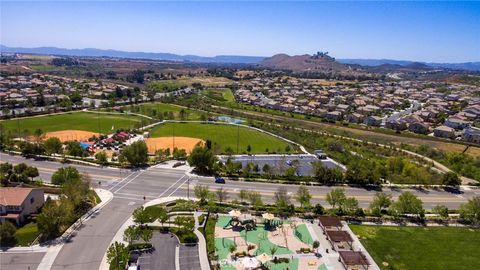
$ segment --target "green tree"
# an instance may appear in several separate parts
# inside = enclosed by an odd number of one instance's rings
[[[124,147],[121,153],[121,157],[122,155],[128,162],[131,165],[135,167],[142,166],[147,163],[148,159],[148,149],[146,143],[143,141],[137,141],[128,146]]]
[[[37,217],[37,224],[39,231],[44,239],[51,239],[56,237],[60,234],[62,230],[72,219],[73,214],[73,210],[69,203],[63,200],[59,202],[54,201],[50,201],[46,203],[43,207],[41,213]]]
[[[39,176],[39,172],[37,168],[32,166],[28,166],[24,172],[23,174],[27,177],[30,177],[31,179],[32,182],[34,178]]]
[[[140,237],[144,243],[149,243],[153,236],[153,230],[149,228],[143,228],[140,232]]]
[[[271,176],[273,171],[272,170],[271,166],[269,164],[265,164],[262,168],[263,173],[264,173],[268,176],[270,177]]]
[[[341,207],[343,212],[346,214],[351,216],[356,215],[357,212],[359,208],[359,204],[357,199],[353,197],[347,197],[343,202]]]
[[[476,196],[471,199],[469,199],[467,203],[461,205],[460,210],[459,208],[460,216],[461,218],[474,225],[480,225],[480,196]]]
[[[263,203],[260,192],[255,191],[251,191],[249,192],[248,193],[248,200],[250,204],[251,205],[256,208],[260,207],[264,204]]]
[[[182,230],[185,231],[193,231],[195,226],[195,223],[193,217],[187,216],[177,216],[175,219],[174,223]]]
[[[279,213],[281,213],[291,204],[290,200],[290,196],[289,196],[286,188],[284,187],[279,187],[275,193],[274,194],[274,198],[275,204]]]
[[[140,239],[141,229],[140,231],[139,227],[132,225],[131,225],[125,229],[123,236],[123,240],[129,243],[130,246],[134,241],[135,241]]]
[[[134,210],[132,215],[133,217],[133,221],[138,224],[142,225],[153,222],[154,220],[158,218],[154,216],[156,215],[153,215],[147,210],[142,206]]]
[[[107,253],[107,260],[110,265],[110,270],[123,270],[125,269],[128,262],[129,256],[129,251],[128,249],[123,243],[115,242],[108,248]]]
[[[382,192],[377,192],[374,196],[374,197],[373,201],[369,204],[369,209],[372,215],[379,216],[381,215],[383,211],[388,209],[392,203],[392,196],[388,194],[386,194]]]
[[[448,172],[442,175],[442,183],[443,185],[452,186],[458,186],[461,184],[461,180],[457,174],[453,172]]]
[[[209,187],[204,185],[196,185],[194,188],[194,193],[196,197],[196,198],[200,200],[200,204],[204,204],[211,196],[211,192],[209,191]]]
[[[102,165],[107,165],[108,163],[108,159],[107,155],[105,151],[101,151],[95,154],[95,159]]]
[[[206,173],[212,170],[213,166],[217,159],[213,152],[207,147],[202,145],[196,145],[193,149],[188,158],[188,162],[190,166],[194,166],[200,173]]]
[[[15,234],[16,232],[16,227],[11,223],[7,221],[0,223],[0,245],[1,247],[14,246],[16,242]]]
[[[346,199],[346,197],[345,192],[343,188],[336,188],[327,193],[326,199],[328,203],[333,207],[331,208],[341,207],[345,201]]]
[[[307,187],[303,185],[300,185],[298,189],[295,198],[299,204],[300,202],[301,207],[309,207],[312,196],[309,191]]]
[[[79,142],[75,141],[71,141],[66,143],[66,151],[68,155],[73,156],[84,157],[88,155],[88,154],[81,146]]]
[[[63,194],[73,205],[76,214],[81,214],[87,211],[93,204],[90,200],[89,195],[91,181],[88,175],[84,174],[79,178],[71,178],[66,180],[62,185],[61,189]]]
[[[448,208],[444,205],[439,205],[441,204],[437,205],[433,208],[432,207],[432,212],[438,215],[439,215],[440,218],[444,220],[448,218],[449,216],[449,212]]]
[[[79,172],[76,168],[70,166],[68,167],[59,168],[52,176],[51,179],[52,184],[58,185],[62,185],[64,183],[69,180],[80,180],[81,176]]]
[[[422,216],[424,213],[423,204],[421,200],[416,196],[412,193],[408,191],[406,191],[401,194],[396,202],[391,205],[391,210],[392,214],[397,215],[413,214],[415,215]]]

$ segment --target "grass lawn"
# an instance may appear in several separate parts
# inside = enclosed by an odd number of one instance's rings
[[[27,224],[22,227],[17,229],[15,236],[17,241],[17,246],[28,246],[36,239],[39,234],[38,228],[36,223],[31,222]]]
[[[207,97],[220,102],[225,103],[231,103],[235,101],[234,95],[230,89],[208,89],[202,92],[207,96]]]
[[[40,129],[44,132],[67,130],[73,130],[71,129],[105,133],[112,133],[112,126],[116,129],[133,127],[141,125],[142,121],[143,121],[145,125],[148,124],[146,119],[135,116],[131,116],[108,114],[102,113],[98,114],[99,118],[97,119],[97,114],[84,112],[76,112],[70,113],[25,118],[22,118],[0,121],[0,124],[4,126],[8,130],[12,131],[15,136],[19,126],[20,131],[28,130],[31,135],[36,129]]]
[[[139,113],[145,115],[156,118],[159,118],[160,113],[163,114],[166,112],[172,112],[175,120],[180,120],[180,112],[183,108],[187,113],[187,120],[200,120],[202,112],[194,110],[171,104],[155,102],[156,103],[146,103],[138,105],[139,109]],[[154,110],[156,112],[155,116]],[[126,108],[128,109],[128,105]],[[166,117],[163,118],[167,119]]]
[[[295,229],[297,233],[295,235],[299,240],[306,244],[311,245],[313,244],[313,239],[310,234],[306,225],[304,224],[300,224]]]
[[[377,263],[381,269],[396,269],[400,270],[407,269],[415,270],[428,269],[453,269],[457,270],[466,269],[480,269],[480,256],[478,252],[480,245],[480,230],[476,230],[464,228],[429,227],[429,228],[385,226],[372,226],[350,225],[354,233],[360,236],[361,241],[365,247]],[[384,264],[385,261],[388,265]]]
[[[235,152],[237,152],[237,131],[238,133],[238,137],[239,153],[247,153],[247,148],[249,144],[251,147],[251,153],[255,154],[262,153],[267,153],[266,148],[271,152],[284,153],[287,145],[290,145],[284,141],[266,134],[243,127],[237,128],[236,126],[216,124],[186,123],[170,123],[156,127],[151,133],[151,137],[167,137],[175,135],[176,136],[191,137],[206,140],[208,139],[220,146],[221,152],[224,152],[226,148],[230,147]],[[295,149],[292,145],[290,149]]]

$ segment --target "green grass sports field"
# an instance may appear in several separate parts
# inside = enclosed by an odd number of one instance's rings
[[[377,263],[381,269],[416,270],[439,269],[453,269],[457,270],[466,269],[480,269],[480,259],[478,252],[480,245],[480,230],[475,230],[467,228],[431,227],[426,228],[422,227],[375,226],[350,225],[353,232],[359,236],[362,243]]]
[[[20,133],[27,129],[30,135],[37,129],[40,129],[44,132],[67,130],[79,130],[103,133],[112,133],[112,125],[116,131],[116,129],[133,127],[141,125],[143,120],[144,126],[148,124],[147,119],[136,116],[117,115],[100,113],[101,114],[82,112],[76,112],[70,113],[25,118],[22,118],[0,121],[0,123],[7,131],[11,131],[14,136],[19,127]]]
[[[183,108],[187,114],[185,120],[199,120],[201,115],[201,111],[194,110],[171,104],[155,102],[156,103],[146,103],[135,106],[139,109],[138,113],[149,116],[155,118],[159,118],[161,113],[163,115],[166,113],[172,112],[175,120],[181,120],[180,112]],[[126,110],[130,109],[127,105]],[[168,119],[168,117],[164,117],[164,119]]]
[[[177,136],[198,138],[204,140],[210,140],[220,146],[221,152],[224,152],[227,147],[231,147],[234,152],[237,153],[237,133],[238,131],[239,153],[247,153],[247,148],[249,144],[251,147],[251,153],[257,154],[262,153],[274,153],[286,153],[285,149],[288,143],[284,141],[269,135],[243,127],[236,128],[236,126],[216,124],[188,123],[169,123],[157,127],[151,131],[151,137],[169,137],[174,135]],[[294,147],[290,145],[290,149],[294,149]]]

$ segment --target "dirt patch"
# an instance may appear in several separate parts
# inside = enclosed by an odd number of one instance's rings
[[[197,138],[185,137],[161,137],[157,138],[147,138],[146,141],[148,148],[149,153],[154,154],[156,150],[169,148],[172,154],[174,147],[181,149],[185,149],[187,153],[190,153],[195,146],[200,142],[203,142],[203,140]]]
[[[44,139],[45,140],[53,137],[57,137],[61,142],[70,141],[86,141],[90,138],[94,136],[99,136],[99,134],[97,133],[87,131],[77,130],[61,130],[63,131],[48,132],[45,134]]]

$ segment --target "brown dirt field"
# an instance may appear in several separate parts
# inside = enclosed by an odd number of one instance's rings
[[[61,130],[63,131],[47,132],[45,135],[44,140],[45,140],[52,137],[57,137],[61,142],[70,141],[85,141],[94,136],[99,136],[99,134],[97,133],[87,131],[77,130]]]
[[[173,143],[173,137],[160,137],[158,138],[147,138],[146,141],[148,148],[149,153],[153,154],[156,150],[169,148],[172,154],[174,148]],[[200,142],[203,142],[203,140],[197,138],[185,137],[175,137],[175,147],[179,149],[185,149],[187,153],[190,153],[195,146]]]

